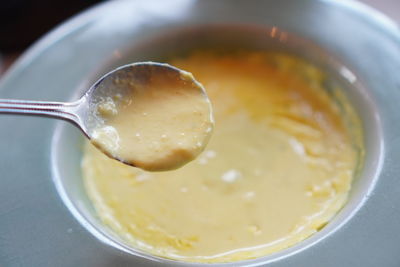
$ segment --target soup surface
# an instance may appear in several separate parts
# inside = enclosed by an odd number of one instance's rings
[[[226,55],[209,52],[197,52],[187,57],[174,59],[169,63],[193,73],[206,89],[212,104],[215,120],[214,132],[205,150],[197,159],[174,171],[153,173],[127,166],[106,157],[88,142],[85,147],[82,169],[86,188],[100,219],[122,237],[129,245],[159,256],[186,261],[213,262],[226,262],[254,258],[284,249],[297,243],[321,229],[345,204],[353,177],[362,159],[362,138],[359,120],[340,92],[334,88],[324,90],[326,75],[315,67],[296,57],[278,53],[245,52]]]

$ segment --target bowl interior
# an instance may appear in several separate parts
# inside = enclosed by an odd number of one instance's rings
[[[373,188],[376,174],[379,170],[382,146],[381,128],[375,105],[369,96],[368,91],[357,79],[356,75],[335,56],[310,42],[274,27],[270,28],[257,26],[243,25],[210,25],[205,27],[189,28],[176,28],[162,34],[147,37],[133,46],[128,45],[125,49],[114,51],[114,55],[108,59],[96,70],[92,74],[88,81],[93,82],[103,74],[116,67],[121,65],[139,61],[164,61],[173,56],[182,56],[198,48],[218,50],[224,53],[240,49],[274,51],[281,51],[297,55],[327,71],[331,77],[326,86],[337,85],[341,88],[361,119],[363,126],[365,153],[364,165],[354,180],[347,204],[334,218],[331,222],[320,231],[304,241],[286,250],[263,257],[259,261],[265,263],[272,261],[281,260],[306,248],[330,236],[347,222],[361,206]],[[53,180],[62,199],[69,209],[79,222],[100,240],[112,246],[131,254],[152,259],[160,259],[126,246],[124,241],[99,220],[83,186],[81,174],[81,160],[84,137],[76,128],[61,121],[55,129],[52,148],[52,154]],[[87,82],[83,82],[80,87],[76,88],[74,99],[78,98],[91,85]]]

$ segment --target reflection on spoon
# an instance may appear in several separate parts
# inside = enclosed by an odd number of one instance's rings
[[[101,78],[88,90],[82,98],[75,102],[69,103],[11,100],[0,100],[0,113],[48,116],[67,120],[79,127],[92,142],[96,146],[109,156],[127,164],[151,171],[158,171],[174,169],[179,167],[194,159],[203,150],[209,139],[213,128],[213,120],[210,103],[203,87],[194,78],[191,74],[166,64],[149,62],[126,65],[112,71]]]

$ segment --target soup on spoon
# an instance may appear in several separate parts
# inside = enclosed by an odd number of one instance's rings
[[[197,82],[191,74],[166,64],[154,63],[138,63],[131,66],[123,66],[112,75],[108,75],[106,80],[101,80],[95,91],[99,92],[90,103],[92,111],[90,133],[92,143],[110,157],[115,158],[124,163],[150,171],[161,171],[175,169],[194,159],[203,150],[209,139],[213,128],[213,120],[210,102],[201,84]],[[112,88],[113,95],[103,94],[102,91],[106,91]]]

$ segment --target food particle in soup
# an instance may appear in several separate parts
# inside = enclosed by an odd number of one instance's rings
[[[187,57],[174,59],[170,63],[192,72],[205,87],[212,103],[215,120],[215,129],[206,150],[195,160],[174,171],[153,173],[130,167],[109,159],[88,143],[85,147],[82,170],[86,189],[101,220],[118,234],[130,246],[159,256],[177,260],[196,262],[230,262],[260,257],[294,245],[323,228],[346,202],[353,178],[361,164],[363,156],[361,126],[358,118],[339,89],[325,90],[324,83],[327,76],[320,70],[296,57],[279,53],[246,52],[228,55],[222,55],[210,52],[198,52]]]

